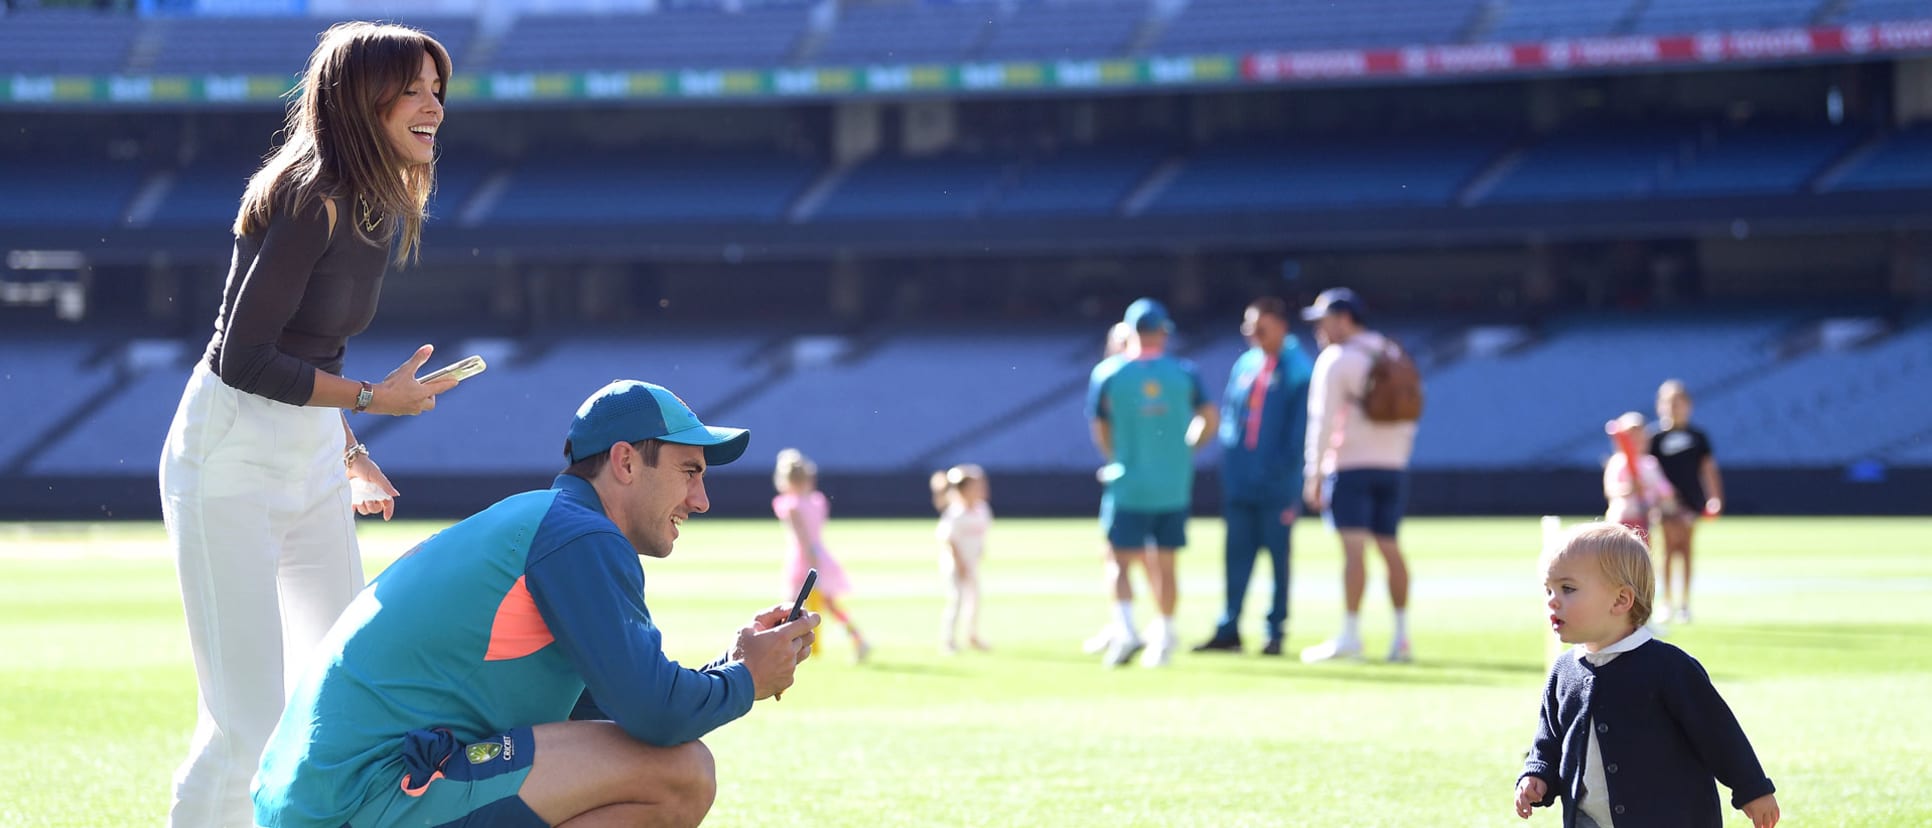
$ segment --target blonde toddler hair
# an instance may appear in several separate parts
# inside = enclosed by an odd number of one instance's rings
[[[1629,617],[1637,628],[1648,623],[1653,608],[1655,583],[1648,546],[1634,530],[1620,524],[1596,522],[1577,526],[1566,532],[1559,543],[1543,553],[1542,569],[1546,572],[1558,560],[1579,556],[1591,556],[1596,560],[1605,579],[1613,588],[1626,587],[1631,589],[1634,597]]]
[[[790,491],[793,484],[801,480],[817,478],[817,465],[796,448],[786,448],[777,453],[773,479],[775,488],[781,492]]]
[[[933,472],[929,481],[935,509],[943,512],[949,504],[954,493],[968,480],[977,480],[984,481],[986,476],[982,468],[974,464],[960,464],[949,469]]]

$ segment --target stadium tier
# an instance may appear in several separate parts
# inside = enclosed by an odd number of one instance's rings
[[[1932,123],[1879,134],[1857,128],[1770,124],[1739,127],[1657,126],[1565,130],[1540,139],[1446,133],[1423,137],[1362,135],[1216,143],[1192,149],[1126,143],[1034,153],[949,152],[920,158],[883,153],[841,170],[802,156],[746,150],[657,148],[623,151],[545,145],[502,160],[463,146],[444,151],[432,213],[442,221],[482,227],[743,222],[752,225],[792,222],[939,221],[976,217],[1264,214],[1347,208],[1430,208],[1711,197],[1786,196],[1857,191],[1932,189]],[[253,164],[247,155],[212,153],[175,169],[94,159],[0,161],[0,214],[21,224],[83,228],[220,226],[230,220]]]
[[[491,66],[546,71],[645,68],[774,66],[786,63],[806,32],[806,6],[757,5],[737,13],[701,8],[646,15],[532,15],[520,17],[503,39]]]
[[[489,208],[486,221],[509,224],[669,222],[716,220],[775,222],[783,219],[787,208],[819,172],[812,163],[779,155],[714,152],[681,152],[623,153],[557,149],[537,153],[507,174],[507,187]]]
[[[146,22],[142,40],[153,45],[150,49],[135,49],[129,56],[126,72],[164,74],[216,73],[221,74],[293,74],[302,70],[302,61],[316,46],[318,33],[334,21],[303,17],[237,17],[210,21],[203,19],[155,19]],[[473,18],[409,18],[403,21],[434,34],[450,53],[453,62],[462,65],[474,40],[476,24]]]
[[[1284,49],[1311,49],[1460,42],[1476,21],[1481,4],[1475,0],[1357,0],[1343,4],[1321,0],[1190,0],[1149,50],[1158,54],[1184,54],[1244,51],[1257,48]]]
[[[657,12],[522,14],[487,32],[471,17],[404,18],[441,38],[464,71],[562,71],[765,68],[795,65],[831,66],[1213,54],[1549,40],[1640,34],[1684,34],[1926,19],[1931,14],[1920,0],[1445,0],[1186,0],[1031,0],[1019,3],[899,0],[815,5],[805,2],[669,4]],[[112,75],[153,73],[294,74],[326,20],[306,17],[138,17],[31,9],[0,17],[0,72]]]
[[[1008,327],[976,332],[878,330],[856,337],[810,337],[797,331],[747,328],[633,336],[593,335],[536,340],[442,340],[436,365],[471,352],[488,352],[491,365],[483,380],[457,388],[429,417],[362,420],[362,437],[382,443],[384,467],[412,474],[544,474],[557,469],[565,402],[619,375],[664,381],[698,408],[772,438],[759,452],[799,446],[830,471],[891,474],[969,460],[1003,472],[1078,472],[1097,463],[1086,431],[1085,382],[1098,354],[1093,332],[1062,327]],[[1583,314],[1552,320],[1517,348],[1433,363],[1427,349],[1465,335],[1470,326],[1441,321],[1395,324],[1389,329],[1425,357],[1428,406],[1415,459],[1417,469],[1588,468],[1609,453],[1601,424],[1626,409],[1648,412],[1660,377],[1682,378],[1696,394],[1696,421],[1712,434],[1727,467],[1835,467],[1870,459],[1904,466],[1925,465],[1923,393],[1932,385],[1932,319],[1919,319],[1865,341],[1830,346],[1804,336],[1818,318],[1796,311],[1713,313]],[[179,342],[172,362],[134,361],[127,343],[8,341],[0,366],[8,381],[50,389],[45,397],[5,396],[0,407],[11,425],[0,448],[0,468],[22,466],[29,475],[149,474],[198,342]],[[1211,398],[1218,399],[1242,341],[1229,333],[1180,340],[1180,352],[1198,365]],[[420,343],[388,333],[357,339],[345,370],[355,376],[382,376]],[[1855,413],[1857,428],[1831,425]],[[1217,463],[1211,450],[1200,459],[1205,469]]]
[[[1730,29],[1772,29],[1808,26],[1828,5],[1812,0],[1652,0],[1644,4],[1632,27],[1634,33],[1657,34],[1696,32]]]
[[[127,64],[130,50],[144,23],[130,16],[59,11],[0,16],[0,73],[108,74],[122,71]],[[314,36],[314,22],[302,21],[310,30],[310,38]],[[288,56],[282,56],[282,64],[287,65]]]

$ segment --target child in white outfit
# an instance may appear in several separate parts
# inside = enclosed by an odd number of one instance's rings
[[[983,651],[990,648],[979,635],[978,612],[980,601],[979,570],[993,514],[987,501],[988,487],[985,472],[976,465],[962,464],[945,471],[934,472],[930,480],[935,506],[941,514],[935,534],[943,546],[940,562],[948,590],[948,601],[943,615],[941,637],[942,649],[948,653],[956,652],[959,623],[963,613],[969,645]]]

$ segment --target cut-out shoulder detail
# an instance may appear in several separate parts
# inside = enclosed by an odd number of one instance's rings
[[[327,240],[332,243],[333,235],[333,230],[336,224],[337,218],[337,208],[332,198],[324,198],[323,201],[325,211],[327,215],[328,233]]]

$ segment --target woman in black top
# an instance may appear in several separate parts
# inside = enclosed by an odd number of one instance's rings
[[[352,513],[392,515],[395,490],[351,432],[346,411],[409,416],[429,410],[454,381],[419,384],[414,377],[432,351],[426,344],[379,384],[339,377],[346,342],[372,320],[392,244],[398,265],[415,255],[433,175],[434,142],[451,67],[446,49],[424,33],[404,27],[345,22],[326,31],[310,60],[283,134],[287,139],[250,180],[234,224],[234,254],[213,336],[187,385],[164,448],[160,474],[164,519],[176,556],[199,688],[199,714],[189,756],[177,773],[170,823],[176,826],[253,826],[248,787],[263,747],[280,714],[287,679],[364,583]]]
[[[1675,608],[1670,619],[1682,624],[1690,620],[1689,597],[1692,572],[1691,553],[1695,522],[1700,513],[1715,518],[1723,509],[1722,480],[1707,435],[1689,424],[1692,401],[1683,383],[1675,379],[1664,382],[1659,388],[1657,402],[1659,429],[1651,438],[1649,451],[1657,460],[1666,478],[1672,485],[1683,508],[1663,515],[1661,519],[1665,551],[1663,566],[1664,609]],[[1674,574],[1681,563],[1682,587],[1677,589]]]

